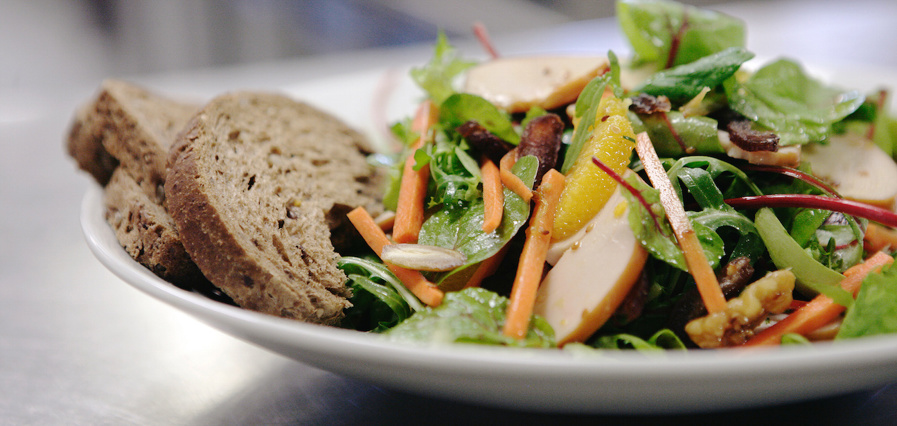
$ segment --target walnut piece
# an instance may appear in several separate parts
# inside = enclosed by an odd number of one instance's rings
[[[744,342],[754,334],[754,330],[768,315],[781,313],[789,307],[792,301],[792,292],[794,288],[795,278],[792,272],[787,270],[778,270],[770,273],[745,288],[741,295],[728,301],[726,309],[691,321],[686,325],[685,330],[694,342],[701,348],[714,348],[739,345]]]

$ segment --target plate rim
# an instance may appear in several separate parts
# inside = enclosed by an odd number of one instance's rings
[[[766,350],[739,350],[668,352],[647,355],[633,351],[618,351],[581,354],[549,349],[526,349],[457,344],[449,345],[420,345],[390,341],[378,335],[284,319],[231,306],[179,288],[159,278],[131,258],[117,242],[102,213],[103,188],[93,183],[84,194],[81,210],[81,227],[90,250],[105,267],[130,286],[225,333],[313,366],[351,377],[443,397],[465,397],[423,386],[407,378],[393,382],[349,368],[345,369],[321,358],[331,357],[343,363],[368,362],[381,368],[411,367],[419,371],[467,377],[481,374],[483,378],[524,380],[531,383],[567,381],[578,383],[622,383],[635,381],[644,386],[677,383],[686,384],[724,379],[732,385],[721,387],[729,390],[761,379],[829,375],[871,368],[880,373],[878,379],[867,377],[861,381],[846,381],[849,385],[840,392],[820,390],[802,395],[791,395],[780,402],[790,402],[874,388],[897,380],[897,336],[869,337],[847,342],[822,342],[810,347],[785,347]],[[766,399],[735,404],[717,401],[676,406],[664,405],[649,407],[638,404],[638,412],[626,406],[584,405],[578,402],[548,401],[532,408],[578,412],[643,413],[689,412],[769,404]],[[285,339],[294,341],[292,348],[272,348],[266,339],[272,339],[281,345]],[[509,401],[496,398],[484,402],[504,407]],[[246,332],[258,331],[265,335],[262,341]],[[530,389],[529,397],[540,394],[539,389]]]

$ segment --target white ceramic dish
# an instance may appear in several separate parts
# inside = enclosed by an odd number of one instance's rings
[[[875,338],[805,347],[749,351],[732,350],[658,354],[649,356],[633,352],[597,353],[586,355],[550,350],[528,350],[460,345],[423,347],[389,342],[375,335],[295,322],[236,308],[178,288],[162,280],[131,259],[119,245],[103,217],[101,188],[91,187],[83,200],[81,219],[83,231],[93,253],[111,271],[133,287],[224,332],[312,366],[395,389],[480,404],[528,410],[591,413],[670,413],[707,411],[785,403],[872,389],[897,381],[897,337]],[[374,132],[369,112],[384,72],[369,72],[288,87],[286,91],[336,113],[365,131]],[[405,83],[399,83],[385,115],[392,118],[408,113],[415,93]],[[852,82],[882,82],[883,74],[867,78],[846,72]]]

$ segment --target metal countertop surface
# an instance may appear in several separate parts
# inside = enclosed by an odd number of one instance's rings
[[[62,141],[76,106],[90,97],[100,81],[82,81],[75,84],[49,84],[44,87],[5,88],[0,102],[0,328],[0,424],[180,424],[472,424],[501,423],[536,424],[558,421],[571,424],[597,424],[624,421],[628,424],[654,424],[674,420],[700,423],[809,423],[897,424],[897,386],[802,403],[756,409],[671,416],[595,416],[526,412],[457,403],[381,388],[316,369],[230,337],[131,288],[106,270],[89,252],[79,226],[80,201],[91,181],[65,154]],[[748,48],[766,57],[787,55],[821,66],[851,63],[897,74],[897,3],[886,1],[824,2],[798,1],[738,3],[719,8],[748,21]],[[429,45],[362,51],[253,65],[132,77],[136,81],[160,90],[206,96],[233,89],[250,88],[271,89],[344,72],[423,62],[429,58]],[[611,49],[626,51],[614,20],[582,21],[495,39],[500,51],[511,54],[556,50],[557,46],[601,52]]]

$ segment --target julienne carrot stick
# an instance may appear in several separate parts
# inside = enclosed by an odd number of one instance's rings
[[[888,248],[892,249],[897,249],[897,231],[874,223],[869,223],[866,231],[864,235],[864,249],[871,251],[878,251]]]
[[[502,220],[504,199],[503,188],[498,167],[489,159],[485,157],[482,160],[481,171],[483,186],[484,210],[484,220],[482,228],[483,232],[490,233],[496,230],[499,226]]]
[[[424,145],[430,125],[435,120],[434,113],[435,109],[430,101],[426,100],[420,106],[413,121],[412,130],[420,132],[421,136],[410,148],[410,152],[404,164],[397,204],[396,215],[393,232],[393,239],[399,243],[416,243],[424,220],[424,207],[430,171],[428,164],[417,170],[414,169],[415,165],[414,153]]]
[[[838,317],[846,308],[824,295],[820,294],[806,304],[800,307],[782,320],[757,334],[745,342],[743,346],[764,346],[780,344],[782,336],[793,333],[806,335],[830,323]],[[845,277],[840,284],[842,288],[856,295],[863,281],[867,275],[893,262],[893,258],[883,252],[878,252],[863,262],[850,268],[844,273]]]
[[[682,203],[672,185],[646,132],[642,132],[636,136],[636,150],[653,185],[660,193],[660,199],[684,255],[690,274],[694,277],[698,289],[708,313],[714,313],[726,309],[726,301],[716,276],[706,257],[698,239],[684,210]]]
[[[407,288],[424,303],[430,306],[437,306],[441,304],[444,293],[433,284],[424,278],[420,272],[396,266],[385,261],[386,265]],[[347,216],[366,242],[376,254],[380,257],[384,246],[392,244],[380,227],[363,207],[358,207],[350,212]]]
[[[522,198],[525,202],[529,202],[532,198],[533,194],[532,189],[525,184],[522,180],[511,171],[517,159],[517,149],[515,148],[504,155],[500,161],[499,167],[500,171],[500,177],[503,185]]]
[[[511,292],[503,333],[507,336],[519,339],[525,337],[528,331],[537,292],[541,279],[553,228],[555,212],[565,181],[564,175],[551,168],[543,177],[542,181],[537,191],[535,207],[526,232],[526,238]]]

